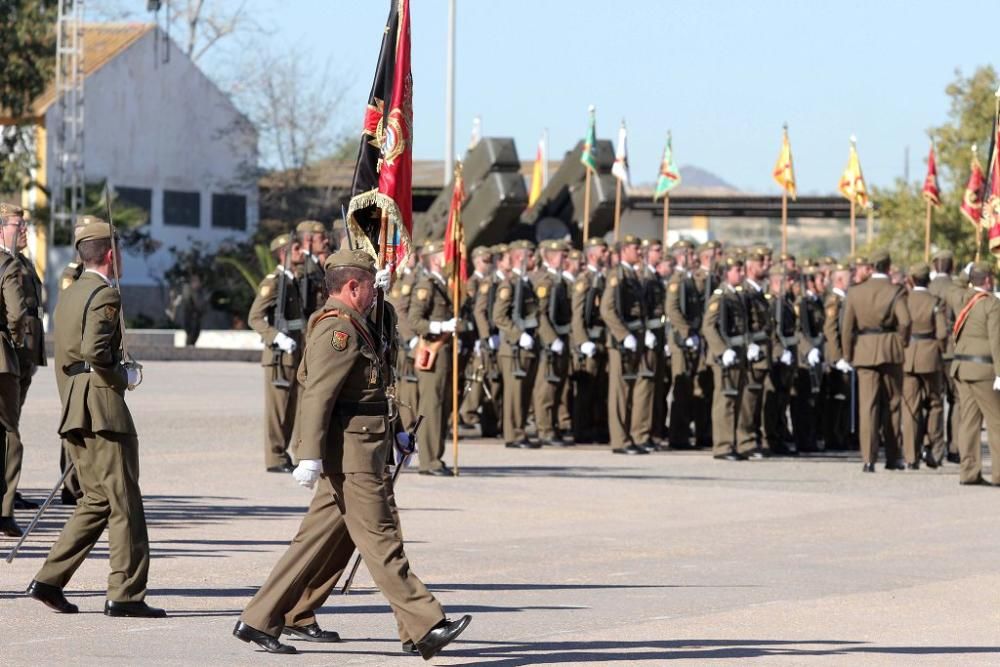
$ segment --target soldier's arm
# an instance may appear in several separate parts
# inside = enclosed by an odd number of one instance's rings
[[[480,282],[474,298],[473,309],[473,316],[476,326],[477,336],[481,339],[487,339],[490,335],[489,317],[487,312],[488,300],[488,296],[491,284],[489,280],[484,279]]]
[[[667,288],[666,309],[667,316],[672,329],[678,336],[681,340],[685,340],[691,336],[692,332],[690,324],[684,316],[681,309],[680,297],[681,293],[681,280],[676,278],[672,278]]]
[[[269,316],[277,304],[278,289],[277,280],[273,274],[265,277],[258,289],[256,296],[251,306],[248,318],[248,323],[261,337],[266,346],[271,346],[278,331],[269,320]]]
[[[323,450],[330,431],[330,422],[337,399],[360,354],[359,336],[350,321],[337,317],[330,317],[319,323],[313,331],[305,348],[305,371],[300,396],[297,417],[299,432],[298,459],[317,460],[323,458]]]
[[[988,334],[991,353],[993,361],[994,373],[995,377],[1000,377],[1000,303],[993,297],[984,300],[988,302],[986,314],[986,327]]]
[[[912,322],[908,306],[908,300],[904,289],[903,294],[897,298],[894,307],[897,324],[897,331],[905,346],[909,344],[911,327]]]
[[[516,326],[513,321],[512,315],[513,297],[513,287],[508,283],[504,283],[499,286],[493,312],[493,318],[498,328],[503,334],[507,341],[516,343],[522,332]]]
[[[855,316],[853,304],[849,293],[842,306],[843,310],[843,318],[841,336],[841,349],[843,357],[848,363],[853,363]]]
[[[600,307],[600,312],[602,319],[616,340],[620,342],[624,340],[630,333],[627,327],[618,315],[617,300],[617,287],[619,279],[619,275],[611,275],[607,281],[602,297]]]
[[[538,297],[538,334],[542,344],[546,347],[550,346],[558,336],[549,317],[549,313],[550,301],[553,297],[554,286],[553,281],[549,279],[549,273],[544,274],[535,283],[536,296]]]
[[[7,329],[15,346],[19,346],[23,344],[26,327],[27,306],[23,288],[23,283],[20,265],[17,261],[11,261],[8,266],[2,278],[2,290],[7,322]]]
[[[415,334],[423,336],[431,335],[431,321],[429,317],[435,296],[432,292],[432,287],[429,281],[420,280],[417,284],[412,295],[408,312],[409,323]]]
[[[586,328],[585,317],[586,301],[589,288],[589,278],[584,271],[575,280],[572,288],[571,305],[571,344],[577,348],[589,340]]]
[[[701,335],[706,341],[710,358],[719,358],[728,347],[719,330],[719,322],[722,297],[720,294],[716,293],[711,296],[707,306],[702,326]]]
[[[831,296],[826,303],[825,317],[823,330],[826,346],[825,352],[828,362],[833,363],[844,357],[841,342],[840,334],[838,330],[839,310],[836,298],[835,296]]]
[[[933,310],[934,331],[935,339],[939,342],[941,351],[944,351],[947,339],[950,332],[948,326],[945,314],[946,307],[941,300],[935,298],[935,304]]]
[[[102,288],[94,296],[86,313],[83,336],[80,349],[83,361],[87,362],[104,383],[113,388],[122,389],[127,387],[127,371],[119,362],[118,349],[114,345],[120,326],[119,313],[121,302],[119,294],[113,288]]]

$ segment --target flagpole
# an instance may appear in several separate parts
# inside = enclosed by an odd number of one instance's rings
[[[663,202],[664,203],[663,216],[663,225],[662,242],[666,248],[668,244],[669,216],[669,194],[665,194]]]
[[[622,179],[616,178],[616,185],[615,209],[614,222],[614,235],[615,241],[619,241],[620,229],[621,199],[622,187]]]
[[[583,243],[584,245],[589,238],[590,197],[592,169],[586,167],[585,182],[584,204],[583,219]],[[616,228],[616,241],[617,239],[617,226]]]
[[[850,202],[850,251],[852,256],[856,254],[856,204],[853,196]]]
[[[930,200],[926,200],[925,231],[925,245],[924,262],[930,262],[930,243],[931,231],[932,209]]]
[[[873,229],[874,207],[869,200],[869,204],[866,208],[866,243],[870,245],[873,240]]]
[[[455,64],[456,0],[448,0],[448,18],[446,54],[445,126],[445,149],[444,186],[447,188],[453,176],[454,166],[455,92]]]
[[[454,475],[459,476],[459,447],[458,443],[459,435],[459,349],[458,328],[457,325],[452,333],[452,436]],[[453,230],[452,239],[452,258],[453,256],[452,283],[453,317],[455,322],[460,322],[460,294],[459,285],[461,273],[460,263],[462,259],[460,254],[456,235]]]
[[[787,254],[788,249],[787,246],[787,215],[788,211],[787,204],[787,188],[783,188],[782,193],[781,223],[782,245],[782,254]]]

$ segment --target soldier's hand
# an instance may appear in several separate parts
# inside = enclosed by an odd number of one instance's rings
[[[392,271],[392,265],[389,265],[384,268],[376,272],[374,283],[375,287],[387,292],[390,288]]]
[[[992,387],[994,391],[1000,391],[1000,376],[996,376]]]
[[[559,338],[557,338],[551,343],[550,348],[551,352],[557,355],[561,355],[564,350],[565,346],[564,342]]]
[[[450,333],[455,332],[457,324],[456,318],[452,318],[448,320],[441,323],[441,333]]]
[[[672,356],[672,352],[669,344],[665,344],[664,347],[664,352],[666,357],[669,358]]]
[[[525,332],[520,335],[518,342],[519,347],[526,350],[531,350],[534,346],[534,340],[532,336]]]
[[[286,353],[293,353],[297,346],[296,341],[282,332],[278,332],[274,338],[274,344],[281,350]]]
[[[651,331],[646,331],[644,338],[644,343],[646,348],[653,348],[657,345],[656,335]]]
[[[622,343],[624,348],[630,351],[636,351],[638,346],[638,342],[635,336],[631,334],[628,334]]]
[[[835,364],[835,368],[839,371],[843,373],[849,373],[853,371],[853,369],[849,363],[844,359],[839,359]]]
[[[722,363],[724,367],[729,367],[735,364],[737,358],[737,354],[735,350],[731,349],[726,349],[723,353],[721,359]]]
[[[692,335],[685,340],[684,345],[689,349],[695,349],[699,346],[700,340],[697,335]]]
[[[580,352],[589,358],[593,358],[595,356],[597,348],[596,349],[596,344],[590,341],[586,341],[580,345]]]
[[[132,367],[126,367],[127,377],[127,383],[129,388],[133,388],[139,384],[140,380],[140,373],[139,369]]]
[[[411,438],[410,433],[404,431],[396,434],[395,439],[395,449],[397,453],[397,464],[416,451],[417,445],[415,438]]]
[[[310,489],[314,487],[322,471],[322,462],[319,460],[314,460],[306,459],[299,462],[293,473],[293,477],[300,485]]]
[[[412,350],[416,348],[416,347],[419,343],[419,336],[413,336],[408,343],[408,346],[411,351]]]
[[[748,361],[754,362],[759,360],[761,356],[761,350],[759,346],[755,343],[750,343],[747,348],[746,354]]]
[[[810,367],[813,367],[821,363],[821,354],[819,348],[812,348],[809,352],[807,356],[807,362]]]
[[[793,360],[793,356],[791,350],[784,350],[779,359],[779,363],[788,366],[792,364]]]
[[[498,334],[495,334],[490,336],[487,340],[488,340],[488,344],[490,349],[495,351],[499,348],[500,338]]]

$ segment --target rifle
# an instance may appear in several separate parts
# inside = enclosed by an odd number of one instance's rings
[[[702,313],[696,317],[691,317],[688,312],[688,286],[690,278],[679,280],[678,297],[681,312],[685,320],[691,323],[689,329],[700,333],[708,298],[712,292],[706,292],[702,305]],[[682,358],[685,364],[685,373],[692,381],[697,372],[699,358],[701,357],[704,341],[699,340],[699,345],[693,349],[687,347],[679,332],[673,331],[673,338],[681,352]],[[710,285],[710,277],[706,282],[706,290]]]
[[[800,329],[803,335],[813,348],[822,349],[823,341],[823,332],[816,333],[813,329],[813,325],[808,306],[808,293],[805,275],[803,273],[800,277],[800,289],[802,293],[800,300]],[[818,395],[821,391],[823,371],[823,366],[821,362],[813,366],[808,366],[808,374],[810,382],[810,391],[813,396]]]
[[[291,254],[293,238],[290,233],[288,242],[286,246],[279,281],[277,293],[277,303],[275,307],[274,325],[278,332],[287,336],[290,332],[289,323],[286,317],[287,285],[288,273],[290,269]],[[272,342],[272,385],[278,388],[285,389],[290,388],[291,382],[285,379],[281,371],[281,367],[283,359],[283,352],[276,344]]]
[[[119,325],[121,335],[120,348],[122,356],[122,365],[127,369],[133,369],[137,371],[138,379],[136,383],[127,385],[129,390],[135,390],[143,381],[142,365],[134,360],[128,351],[126,326],[118,263],[117,232],[114,224],[111,204],[110,189],[105,181],[105,199],[109,228],[109,235],[111,250],[112,271],[114,279],[114,287],[118,293],[120,301],[118,312]]]
[[[520,269],[514,291],[514,298],[512,310],[512,318],[515,326],[523,332],[527,332],[527,330],[537,328],[538,322],[536,317],[524,319],[523,314],[523,293],[524,283],[527,279],[526,273],[528,260],[527,251],[521,251],[524,253],[521,258]],[[513,346],[513,368],[512,373],[513,377],[520,378],[526,377],[527,373],[522,367],[520,353],[520,345],[516,341]]]
[[[636,380],[638,376],[638,359],[636,358],[639,353],[628,350],[624,345],[624,341],[619,341],[618,346],[622,359],[622,379],[626,381]],[[617,268],[618,280],[615,286],[615,306],[618,317],[624,322],[627,320],[622,310],[623,306],[623,297],[622,288],[624,280],[624,270],[620,261]],[[637,337],[637,349],[640,342]]]
[[[787,289],[786,278],[782,278],[780,293],[774,300],[775,314],[775,323],[776,335],[783,350],[790,351],[797,346],[799,341],[797,335],[785,336],[785,313],[787,305]],[[789,391],[793,383],[790,371],[792,367],[783,368],[781,373],[775,371],[772,363],[772,378],[776,386]],[[782,379],[782,375],[787,376]]]

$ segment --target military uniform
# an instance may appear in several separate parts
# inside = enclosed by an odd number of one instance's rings
[[[493,311],[499,286],[504,283],[506,278],[502,272],[498,270],[480,280],[477,288],[473,308],[473,316],[479,337],[480,352],[484,365],[482,384],[489,387],[491,398],[482,402],[480,424],[483,437],[495,437],[501,433],[501,423],[503,412],[503,385],[497,353],[500,346],[500,334],[493,317]],[[494,247],[494,254],[500,254]]]
[[[783,281],[778,293],[768,292],[765,296],[769,305],[770,327],[770,367],[765,380],[762,400],[764,435],[767,450],[774,454],[797,454],[797,449],[788,425],[788,411],[799,365],[799,346],[798,323],[794,306],[787,284]],[[779,266],[771,271],[771,275],[785,275],[784,267]]]
[[[668,440],[671,447],[686,448],[691,445],[692,425],[697,443],[711,442],[710,420],[698,419],[697,401],[701,400],[701,387],[697,384],[698,374],[704,372],[703,347],[700,333],[704,308],[701,293],[692,275],[686,271],[678,270],[673,275],[667,289],[667,313],[672,332],[669,343],[672,351],[670,358],[670,371],[672,378],[673,402],[670,413]]]
[[[66,477],[61,495],[62,504],[75,505],[76,499],[83,495],[75,466]],[[84,269],[81,261],[69,262],[60,274],[60,293],[79,279]],[[60,444],[60,475],[64,472],[71,460],[69,452],[70,444],[63,438]]]
[[[538,328],[539,362],[532,397],[536,425],[539,439],[544,444],[560,446],[564,444],[557,430],[559,405],[569,374],[570,347],[569,342],[572,325],[572,314],[569,287],[561,272],[561,267],[546,267],[535,273],[532,283],[538,302]],[[546,241],[541,244],[542,251],[567,251],[566,243],[562,241]]]
[[[323,305],[326,299],[325,273],[323,267],[323,258],[312,254],[311,250],[307,249],[303,251],[303,262],[296,266],[295,274],[304,316],[306,320]],[[306,220],[299,223],[296,227],[296,232],[302,239],[302,235],[327,235],[326,226],[317,221]]]
[[[669,392],[670,375],[667,371],[667,360],[665,349],[668,343],[668,324],[666,314],[667,288],[654,266],[645,265],[636,272],[642,286],[643,312],[646,331],[652,332],[656,340],[655,344],[644,349],[634,395],[633,410],[635,414],[632,420],[637,423],[636,444],[652,450],[657,449],[653,438],[661,439],[664,435],[667,416],[667,406],[666,397]]]
[[[599,408],[607,404],[608,388],[606,334],[605,325],[600,314],[600,304],[606,282],[605,274],[596,267],[589,265],[577,275],[572,288],[572,345],[578,360],[575,376],[576,380],[575,386],[573,414],[573,435],[576,442],[607,442],[607,412]],[[603,240],[588,241],[588,245],[604,244]]]
[[[756,360],[750,360],[745,390],[741,405],[746,407],[741,411],[739,452],[743,452],[753,444],[758,447],[762,444],[763,393],[772,368],[773,353],[772,330],[773,324],[770,304],[761,286],[748,277],[744,284],[742,293],[746,306],[748,337],[748,355],[754,344],[759,350]]]
[[[407,425],[414,423],[417,413],[419,396],[418,387],[418,380],[414,366],[414,355],[418,338],[409,321],[409,310],[412,297],[413,288],[421,269],[406,267],[399,279],[395,281],[386,299],[393,307],[398,317],[397,339],[398,351],[396,357],[396,396],[399,413],[403,423]]]
[[[483,437],[493,437],[496,433],[496,419],[488,400],[484,388],[489,370],[489,322],[482,312],[476,312],[476,303],[481,291],[489,292],[491,280],[488,275],[484,275],[476,271],[471,274],[466,284],[466,295],[462,305],[461,318],[468,332],[463,337],[463,355],[465,363],[463,376],[466,382],[460,409],[460,418],[463,423],[469,425],[480,424]],[[488,248],[480,247],[473,250],[472,258],[491,254]]]
[[[0,496],[2,503],[0,510],[0,532],[14,537],[21,534],[14,520],[14,500],[21,469],[22,449],[19,434],[21,395],[20,381],[22,373],[20,360],[27,333],[27,309],[21,267],[16,254],[17,231],[13,235],[11,250],[0,246],[0,425],[4,429],[0,476]],[[19,217],[24,214],[20,207],[0,203],[0,223],[7,224],[7,217]]]
[[[264,448],[266,469],[277,471],[290,469],[290,457],[288,451],[291,441],[297,407],[298,387],[295,381],[295,374],[303,354],[305,315],[298,284],[292,271],[280,266],[262,280],[249,312],[248,323],[261,337],[264,343],[261,364],[264,370],[265,420]],[[283,283],[285,292],[284,313],[287,331],[280,331],[276,320],[278,313],[278,302]],[[285,233],[271,242],[272,253],[284,247],[290,252],[289,237]],[[280,333],[295,342],[291,352],[281,350],[277,342]]]
[[[701,347],[701,357],[698,368],[694,376],[694,386],[691,396],[692,409],[691,414],[694,425],[695,444],[699,447],[711,447],[714,430],[712,423],[713,402],[715,394],[714,379],[715,375],[714,370],[707,362],[707,345],[703,343]],[[704,313],[707,309],[707,304],[713,293],[722,283],[719,264],[700,266],[690,274],[702,303],[702,325],[704,320]],[[714,250],[719,247],[718,241],[710,241],[699,247],[699,251]]]
[[[844,357],[840,332],[843,306],[847,294],[837,288],[832,288],[824,302],[825,313],[824,322],[825,357],[831,364],[825,375],[826,387],[826,396],[825,409],[821,419],[823,425],[824,439],[827,449],[838,450],[848,449],[851,441],[850,422],[851,401],[853,397],[852,382],[852,374],[843,372],[833,365]]]
[[[935,465],[945,458],[946,452],[954,457],[958,456],[957,436],[959,427],[961,411],[956,383],[950,372],[955,343],[953,337],[950,333],[954,325],[956,314],[960,312],[967,297],[967,290],[963,287],[957,286],[951,275],[940,273],[932,278],[928,286],[929,292],[940,300],[949,334],[943,354],[942,385],[944,393],[944,399],[947,404],[947,415],[945,419],[945,445],[932,450],[931,461]],[[933,258],[951,260],[952,256],[950,251],[941,251]]]
[[[820,296],[811,291],[804,279],[801,283],[802,289],[796,303],[797,333],[799,337],[799,354],[793,394],[790,401],[790,412],[795,443],[797,450],[812,452],[818,451],[822,435],[821,422],[815,416],[825,414],[826,408],[823,391],[824,374],[823,357],[825,345],[825,336],[824,332],[825,314],[824,304]],[[803,271],[815,271],[810,266]]]

